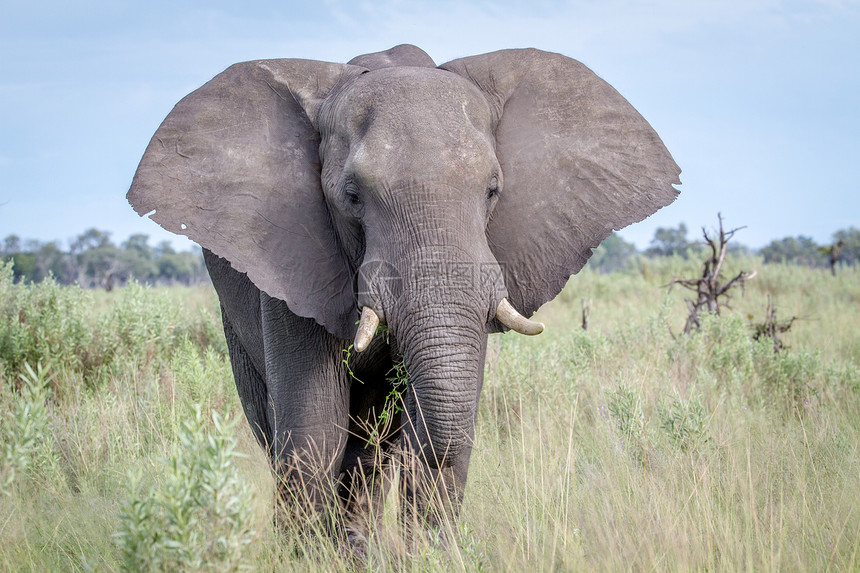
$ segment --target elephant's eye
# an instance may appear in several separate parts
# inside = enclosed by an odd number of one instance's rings
[[[499,191],[499,186],[497,177],[493,177],[488,185],[487,190],[488,190],[487,194],[488,198],[492,198],[498,195]]]
[[[359,205],[361,202],[356,186],[351,182],[345,186],[345,196],[348,203],[352,205]]]
[[[352,179],[347,179],[342,188],[342,193],[340,203],[340,208],[346,216],[354,218],[361,218],[364,209],[364,205],[361,197],[360,188]]]

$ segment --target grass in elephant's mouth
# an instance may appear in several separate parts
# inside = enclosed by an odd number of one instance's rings
[[[271,481],[265,459],[242,418],[220,329],[217,301],[211,291],[133,287],[104,294],[48,285],[28,287],[0,278],[0,419],[0,570],[117,570],[160,559],[226,570],[243,563],[253,570],[431,570],[858,570],[860,563],[860,340],[857,330],[860,275],[848,269],[836,278],[809,269],[755,264],[760,274],[731,311],[690,337],[673,337],[685,320],[682,301],[666,298],[658,286],[683,273],[681,260],[647,261],[631,272],[602,275],[585,271],[538,317],[549,326],[541,337],[492,336],[468,486],[461,518],[446,531],[447,545],[427,536],[410,546],[398,525],[395,492],[387,499],[381,522],[369,538],[366,561],[357,563],[325,534],[282,539],[272,530]],[[785,314],[811,317],[785,337],[790,348],[775,355],[769,343],[752,341],[746,315],[762,316],[768,294],[775,293]],[[205,518],[205,527],[165,527],[159,544],[134,543],[170,512],[182,523]],[[591,331],[579,330],[579,298],[592,298]],[[137,530],[124,519],[138,500]],[[47,387],[46,393],[12,391],[26,385]],[[213,411],[237,424],[215,424]]]

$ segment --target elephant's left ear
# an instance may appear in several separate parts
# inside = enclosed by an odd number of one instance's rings
[[[654,130],[618,92],[579,62],[559,54],[525,49],[501,51],[455,60],[440,67],[473,81],[484,93],[496,113],[496,152],[503,171],[504,185],[488,228],[489,244],[504,271],[510,301],[526,317],[560,292],[570,275],[579,271],[595,249],[611,232],[643,219],[676,199],[680,170]]]
[[[355,331],[356,309],[348,264],[335,236],[320,182],[319,134],[313,123],[322,101],[350,79],[366,71],[361,67],[307,60],[283,59],[236,63],[179,102],[157,130],[143,156],[127,196],[137,213],[149,216],[167,230],[184,235],[222,257],[268,295],[285,301],[292,312],[315,320],[340,338],[351,338]]]

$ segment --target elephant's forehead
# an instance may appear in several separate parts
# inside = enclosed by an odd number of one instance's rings
[[[421,68],[388,68],[365,73],[346,86],[325,111],[323,139],[325,143],[340,142],[344,144],[342,156],[351,171],[368,183],[389,186],[397,184],[390,178],[405,174],[412,178],[467,178],[478,172],[482,178],[488,170],[494,169],[495,160],[490,108],[484,96],[469,82],[454,74],[441,70]]]
[[[483,176],[484,172],[494,167],[495,156],[491,142],[476,130],[460,130],[455,129],[441,130],[427,127],[407,137],[384,130],[371,129],[364,137],[350,143],[350,168],[369,183],[379,178],[408,174],[410,178],[419,178],[423,179],[453,176],[458,179],[469,178],[473,173]]]
[[[422,68],[386,68],[359,75],[344,93],[337,111],[341,116],[341,126],[351,134],[364,134],[371,130],[388,132],[392,135],[408,133],[417,130],[424,132],[435,129],[445,132],[470,128],[485,132],[490,130],[490,108],[483,96],[472,83],[455,74],[443,70]]]

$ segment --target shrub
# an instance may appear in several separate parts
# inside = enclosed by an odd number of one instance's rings
[[[2,444],[0,451],[0,494],[11,495],[16,484],[21,482],[27,470],[40,464],[45,458],[44,447],[50,432],[46,401],[49,395],[48,382],[48,374],[40,364],[34,369],[26,363],[26,374],[21,374],[22,385],[20,393],[12,396],[10,409],[0,417],[0,440]]]
[[[0,264],[0,378],[17,382],[25,364],[50,364],[55,375],[53,388],[58,399],[68,390],[67,384],[81,384],[91,389],[101,386],[111,378],[134,367],[161,363],[175,352],[176,340],[191,339],[199,348],[211,348],[226,357],[227,351],[214,292],[204,291],[205,298],[186,310],[182,298],[166,288],[153,288],[133,282],[110,293],[98,293],[75,286],[64,286],[49,278],[37,284],[15,283],[10,263]]]
[[[92,294],[77,287],[67,287],[59,285],[52,279],[48,279],[37,285],[15,284],[11,264],[0,265],[0,360],[3,364],[1,375],[14,382],[25,370],[25,364],[55,364],[67,369],[82,369],[82,357],[86,355],[93,339],[93,331],[88,313],[93,305]]]
[[[621,446],[628,451],[635,460],[644,466],[646,462],[648,439],[648,431],[647,422],[643,407],[641,393],[622,383],[610,394],[607,406],[610,415],[617,431],[621,438]]]
[[[693,393],[689,398],[684,399],[676,392],[673,397],[659,399],[657,410],[661,428],[672,446],[684,452],[693,450],[708,440],[707,433],[707,424],[706,413],[700,397]]]
[[[179,441],[169,459],[164,461],[167,472],[162,483],[143,492],[131,491],[123,506],[120,526],[116,536],[123,557],[124,569],[128,571],[234,571],[240,569],[246,549],[253,539],[250,524],[250,492],[234,464],[236,443],[232,433],[233,423],[228,424],[214,411],[212,415],[213,432],[206,430],[201,412],[197,409],[195,416],[179,426]],[[135,477],[133,491],[141,480]]]

